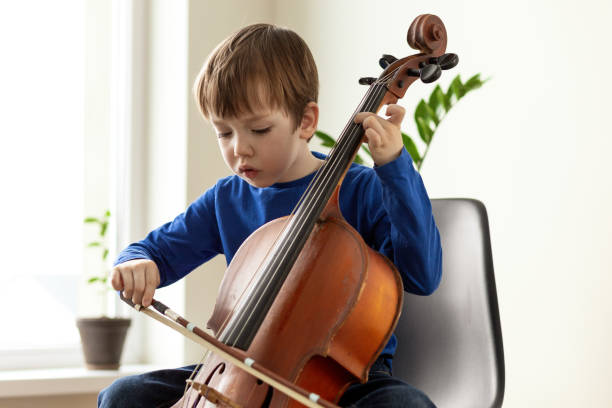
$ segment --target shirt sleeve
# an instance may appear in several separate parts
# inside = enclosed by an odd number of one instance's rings
[[[375,166],[374,170],[377,176],[373,178],[379,182],[370,183],[367,189],[374,190],[367,193],[370,198],[370,218],[373,222],[371,236],[373,247],[386,256],[395,264],[401,275],[405,290],[411,293],[422,295],[428,295],[434,292],[440,282],[442,270],[442,251],[439,233],[433,216],[431,203],[420,175],[414,168],[411,157],[403,148],[400,156],[395,160],[382,166]]]
[[[149,259],[155,262],[160,272],[160,283],[159,287],[166,286],[180,279],[197,267],[221,252],[220,235],[215,213],[215,187],[213,187],[188,206],[186,210],[172,221],[167,223],[152,231],[141,241],[133,243],[123,250],[115,261],[115,265],[134,259]]]

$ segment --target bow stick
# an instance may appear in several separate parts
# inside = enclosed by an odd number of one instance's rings
[[[306,406],[314,408],[337,408],[339,407],[323,399],[319,395],[307,391],[272,372],[250,358],[242,351],[229,347],[184,318],[162,303],[153,299],[151,306],[159,313],[135,304],[120,293],[120,298],[130,306],[182,334],[186,337],[244,370]],[[203,396],[208,388],[203,384],[190,382],[191,386],[195,385],[202,388],[201,392]]]

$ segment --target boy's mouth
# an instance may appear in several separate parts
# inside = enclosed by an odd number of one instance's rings
[[[259,170],[253,168],[248,166],[240,166],[238,170],[241,174],[250,179],[252,179],[256,177],[259,172]]]

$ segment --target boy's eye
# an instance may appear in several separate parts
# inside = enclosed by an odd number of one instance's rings
[[[269,132],[271,128],[272,127],[266,127],[268,128],[256,129],[252,129],[252,132],[258,134],[264,134]]]
[[[218,134],[217,132],[218,138],[223,138],[231,136],[231,132],[219,132]]]

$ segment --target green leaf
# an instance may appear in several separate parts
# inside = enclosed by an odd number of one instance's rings
[[[465,82],[464,87],[466,91],[466,93],[472,90],[480,88],[484,83],[484,82],[480,80],[480,74],[476,74]]]
[[[434,89],[430,96],[428,104],[436,113],[439,118],[442,113],[446,113],[450,108],[450,102],[447,98],[445,94],[438,84]]]
[[[414,112],[414,117],[420,137],[427,146],[422,157],[420,154],[416,145],[411,137],[404,133],[402,133],[403,144],[411,156],[418,170],[425,159],[433,137],[439,125],[454,104],[466,95],[467,93],[479,88],[490,79],[480,80],[480,73],[473,76],[464,84],[461,79],[459,74],[452,80],[446,93],[442,89],[439,85],[435,87],[427,100],[424,99],[420,100]],[[322,146],[329,147],[333,147],[337,144],[336,140],[324,132],[318,130],[314,133],[322,142]],[[361,145],[367,154],[371,157],[371,153],[366,144]],[[355,162],[359,163],[363,162],[362,158],[356,154]]]
[[[435,111],[424,101],[426,100],[421,99],[415,110],[415,119],[419,117],[423,118],[426,123],[432,121],[436,127],[439,123],[439,119]]]
[[[88,217],[84,219],[85,224],[86,223],[99,223],[100,221],[100,220],[94,217]]]
[[[97,282],[104,284],[106,284],[106,283],[108,279],[107,277],[93,277],[87,280],[89,281],[86,281],[90,284]]]
[[[406,149],[412,158],[412,159],[416,164],[420,163],[421,159],[421,157],[416,146],[414,142],[410,136],[402,132],[402,135],[403,143]]]
[[[106,260],[107,257],[109,253],[109,249],[107,248],[105,248],[102,256],[102,260]]]
[[[101,224],[100,236],[103,237],[105,236],[107,230],[108,224],[108,222],[106,221]]]
[[[111,216],[109,215],[111,215],[110,210],[106,210],[105,214],[105,218],[106,216],[107,218]]]
[[[102,243],[100,242],[91,242],[86,246],[89,247],[98,247],[102,246]]]
[[[426,144],[430,144],[433,133],[427,122],[421,117],[415,116],[418,131],[421,138]]]
[[[361,146],[370,157],[372,157],[372,155],[367,145],[366,144],[362,144],[362,146]]]
[[[325,147],[334,147],[336,144],[336,140],[327,134],[319,130],[316,130],[314,134],[316,136],[321,140],[321,145]],[[364,164],[364,160],[357,153],[354,160],[355,163],[360,164]],[[368,153],[369,155],[369,150]]]
[[[330,136],[322,131],[316,130],[314,134],[316,136],[322,141],[322,146],[327,147],[333,147],[336,145],[336,141]]]
[[[460,79],[460,75],[457,75],[452,81],[450,85],[446,95],[452,105],[453,98],[453,94],[455,97],[455,102],[461,99],[465,95],[466,91],[464,86]]]

